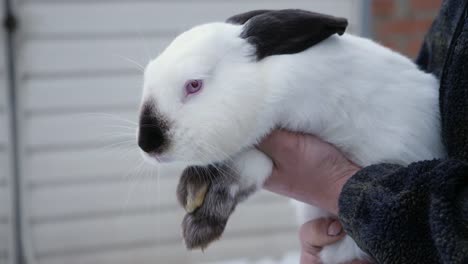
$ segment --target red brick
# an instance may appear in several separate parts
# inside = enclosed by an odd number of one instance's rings
[[[373,0],[372,3],[372,12],[374,16],[389,16],[394,13],[395,8],[395,4],[394,0]]]
[[[410,2],[410,6],[412,9],[419,10],[437,10],[440,8],[442,1],[443,0],[411,0]]]
[[[406,46],[406,54],[412,58],[415,58],[418,54],[422,45],[423,39],[423,37],[419,38],[414,38],[408,41],[407,45]]]
[[[376,29],[379,35],[396,34],[402,35],[406,35],[422,33],[426,32],[430,27],[433,21],[428,19],[426,20],[398,19],[400,20],[395,20],[386,22],[379,25]]]
[[[372,26],[376,40],[388,47],[413,58],[418,54],[423,38],[423,37],[430,27],[440,7],[442,0],[404,0],[400,1],[392,0],[372,0],[373,22]]]
[[[402,52],[401,51],[405,48],[404,47],[399,39],[390,37],[384,37],[379,41],[382,45],[387,47],[393,50]]]

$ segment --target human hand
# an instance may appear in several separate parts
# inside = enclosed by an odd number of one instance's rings
[[[273,132],[259,144],[258,148],[273,160],[274,166],[272,174],[265,182],[264,188],[273,192],[290,197],[303,202],[320,207],[336,215],[338,214],[338,201],[339,195],[346,181],[360,169],[359,167],[347,159],[340,151],[330,144],[323,141],[312,135],[293,133],[281,130],[278,130]]]
[[[299,232],[299,236],[301,244],[301,253],[300,264],[318,264],[322,263],[319,256],[320,252],[324,246],[330,245],[335,243],[342,239],[346,234],[343,230],[339,221],[331,218],[323,218],[319,219],[313,220],[302,225]],[[372,262],[364,260],[355,260],[346,264],[368,264]]]

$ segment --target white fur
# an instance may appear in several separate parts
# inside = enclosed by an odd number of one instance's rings
[[[260,186],[270,173],[272,164],[266,156],[252,147],[275,127],[314,134],[337,146],[353,161],[362,166],[384,162],[402,164],[445,156],[439,133],[438,81],[431,75],[422,72],[408,59],[369,40],[350,35],[334,36],[298,54],[271,56],[257,62],[252,55],[254,48],[239,36],[242,26],[219,23],[214,23],[196,27],[182,34],[157,58],[148,65],[145,74],[143,100],[155,99],[158,111],[171,120],[171,146],[165,155],[196,165],[203,165],[231,158],[246,184]],[[321,253],[323,263],[338,263],[365,256],[351,238],[347,238],[338,243],[325,248]],[[202,91],[198,94],[184,98],[184,83],[190,79],[203,79],[205,83]],[[316,209],[308,213],[307,220],[329,215],[322,210]]]

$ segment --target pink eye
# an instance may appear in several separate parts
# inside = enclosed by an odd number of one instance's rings
[[[187,95],[196,93],[201,90],[201,89],[203,85],[203,81],[201,80],[190,80],[186,82],[185,87],[186,93]]]

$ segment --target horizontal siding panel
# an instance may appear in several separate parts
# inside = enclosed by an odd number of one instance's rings
[[[0,41],[0,115],[6,111],[7,95],[7,83],[6,66],[7,60],[6,56],[5,41]],[[0,40],[4,40],[5,36],[4,31],[0,32]],[[3,5],[1,5],[0,10],[0,14],[4,15],[3,14]],[[0,127],[5,125],[0,120]],[[0,135],[0,139],[1,141],[1,137]]]
[[[28,172],[26,176],[29,183],[36,184],[55,182],[61,183],[66,182],[86,182],[101,178],[120,181],[131,178],[139,174],[143,175],[147,174],[146,170],[140,173],[139,168],[143,161],[138,149],[136,147],[121,146],[115,147],[93,149],[77,150],[61,152],[52,152],[36,153],[29,156],[28,163]],[[154,170],[151,166],[149,169]]]
[[[12,226],[10,221],[11,215],[11,196],[9,183],[10,169],[9,157],[7,153],[0,151],[0,263],[10,263],[8,257],[8,253],[10,249]]]
[[[62,255],[39,258],[39,264],[61,264],[65,263],[70,264],[127,264],[131,263],[146,264],[181,264],[204,263],[226,259],[237,259],[241,258],[256,259],[262,258],[267,255],[270,257],[279,257],[286,252],[290,250],[296,251],[299,247],[297,240],[297,236],[291,231],[279,231],[266,234],[261,237],[255,236],[237,237],[233,238],[225,237],[212,245],[203,253],[199,251],[188,251],[184,249],[182,245],[176,246],[157,246],[149,245],[136,248],[125,248],[107,251],[96,252],[92,254],[71,255]]]
[[[12,226],[10,220],[10,194],[8,189],[6,185],[0,183],[0,263],[5,264],[9,264],[12,262],[9,258],[9,252],[11,247],[12,231]],[[2,162],[2,153],[0,153],[0,168],[4,168]]]
[[[0,263],[4,264],[8,264],[12,263],[7,254],[7,252],[2,253],[1,251],[0,254]]]
[[[6,65],[6,56],[5,41],[1,41],[0,44],[0,77],[5,77]],[[4,40],[5,36],[4,34],[0,34],[0,38]],[[0,14],[4,15],[3,14],[2,10],[0,10]]]
[[[10,181],[10,168],[9,157],[6,152],[0,152],[0,211],[0,225],[4,225],[6,221],[10,218],[12,213],[11,208],[11,186],[9,185]],[[4,236],[0,233],[0,243],[3,243]],[[0,251],[1,251],[2,246],[0,245]]]
[[[89,184],[69,185],[54,187],[35,188],[31,192],[32,200],[31,213],[31,217],[35,219],[65,216],[70,215],[94,215],[107,212],[116,212],[124,214],[128,211],[131,213],[133,208],[162,207],[169,207],[173,208],[177,207],[176,192],[177,177],[161,177],[161,179],[145,178],[139,179],[136,177],[130,180],[119,182],[106,182]],[[57,197],[61,197],[60,201],[56,200]]]
[[[137,215],[127,215],[119,217],[87,220],[53,223],[34,226],[33,233],[36,249],[39,254],[51,254],[58,252],[68,252],[76,250],[92,250],[93,248],[142,241],[153,241],[157,243],[177,243],[180,239],[180,224],[184,214],[183,209],[175,211]],[[284,203],[273,203],[260,205],[241,205],[233,215],[227,227],[225,237],[241,232],[269,230],[296,226],[293,217],[293,208]]]
[[[54,79],[40,79],[24,81],[25,97],[25,108],[32,114],[43,112],[54,114],[58,114],[64,111],[89,112],[96,109],[101,109],[106,112],[106,108],[110,108],[118,106],[129,107],[136,109],[140,101],[142,82],[142,74],[136,74],[132,76],[110,76],[78,78]]]
[[[0,113],[6,112],[5,111],[7,100],[7,88],[6,77],[0,68]],[[3,60],[1,63],[0,61],[0,67],[2,67],[4,66]]]
[[[114,112],[110,114],[104,113],[84,113],[60,115],[48,115],[33,117],[28,123],[25,140],[28,147],[36,149],[39,151],[41,147],[61,147],[69,145],[76,145],[86,143],[110,143],[127,142],[127,146],[136,146],[136,124],[138,116],[137,111],[138,106],[136,104],[134,112]]]
[[[0,222],[0,260],[2,256],[5,257],[6,257],[7,253],[9,250],[11,239],[11,235],[12,227],[10,223],[8,222]]]
[[[246,1],[240,5],[237,1],[198,1],[194,2],[190,1],[140,2],[119,2],[119,4],[98,2],[94,3],[88,1],[59,4],[62,2],[30,2],[24,3],[20,13],[23,23],[23,28],[26,34],[44,36],[48,34],[62,34],[66,35],[87,34],[114,34],[162,31],[179,31],[201,23],[212,21],[222,21],[234,14],[255,9],[263,9],[302,8],[346,17],[353,21],[359,1],[341,0],[337,1],[321,0],[312,1],[308,0],[297,1]]]
[[[0,151],[2,151],[2,146],[6,145],[8,141],[8,132],[9,124],[7,116],[8,115],[4,112],[0,112]]]
[[[23,65],[21,73],[25,79],[34,79],[36,75],[53,74],[59,78],[59,74],[84,73],[85,76],[91,73],[95,75],[101,72],[124,71],[137,72],[141,70],[139,66],[144,67],[149,60],[153,58],[158,54],[169,44],[173,37],[168,36],[164,38],[159,38],[143,39],[135,37],[128,39],[97,39],[75,40],[35,41],[26,42],[22,52],[20,63]]]
[[[158,210],[159,207],[163,210],[171,210],[181,208],[178,203],[176,197],[176,188],[179,178],[177,174],[173,177],[147,178],[141,178],[135,177],[129,181],[117,182],[107,182],[88,184],[65,185],[61,186],[53,187],[34,188],[30,193],[32,199],[30,213],[32,219],[37,219],[43,221],[50,219],[64,218],[85,216],[92,217],[98,217],[104,214],[131,214],[136,210]],[[267,192],[261,192],[248,200],[248,204],[263,202],[275,202],[286,201],[286,199]],[[60,197],[59,201],[56,197]]]
[[[9,188],[10,186],[3,184],[4,185],[0,185],[0,222],[1,224],[4,220],[9,218],[11,214],[10,207],[11,203],[11,199],[10,195],[11,195]],[[0,238],[2,238],[2,236],[0,236]],[[0,243],[1,241],[2,239],[0,239]]]
[[[4,185],[9,176],[10,172],[10,161],[8,153],[4,150],[5,151],[0,151],[0,186]]]

